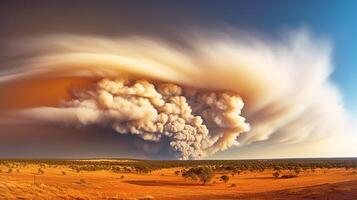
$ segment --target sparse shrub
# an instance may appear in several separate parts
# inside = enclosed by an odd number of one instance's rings
[[[150,195],[148,195],[143,197],[142,197],[137,200],[154,200],[154,197]]]
[[[87,183],[86,182],[84,179],[80,179],[80,183],[83,184]]]
[[[231,187],[237,187],[237,185],[235,184],[231,184],[230,188]]]
[[[280,166],[275,166],[272,168],[276,171],[281,171],[283,168]]]
[[[9,168],[7,172],[8,173],[12,173],[13,169],[12,171],[12,168]]]
[[[39,168],[38,170],[38,174],[43,175],[45,173],[43,169]]]
[[[301,168],[299,167],[295,167],[294,170],[295,174],[298,175],[300,174],[301,170]]]
[[[234,171],[232,171],[238,175],[240,175],[241,171],[236,169]]]
[[[197,179],[197,178],[196,174],[192,171],[188,170],[190,171],[184,171],[186,172],[182,173],[182,175],[185,179],[186,181],[189,177],[192,181],[196,181]]]
[[[121,167],[119,167],[113,166],[115,167],[111,167],[111,171],[113,171],[115,173],[120,173],[121,171]]]
[[[176,172],[174,172],[176,176],[177,174],[177,177],[180,173],[180,171],[175,171]]]
[[[204,184],[208,183],[212,179],[214,175],[211,169],[206,167],[198,167],[196,168],[192,168],[188,170],[188,171],[183,174],[183,177],[188,177],[192,179],[193,180],[197,180],[197,178]]]
[[[310,168],[312,173],[314,173],[316,168],[317,167],[312,167]]]
[[[210,181],[213,177],[214,175],[211,169],[206,167],[199,167],[195,168],[191,168],[187,171],[185,171],[182,175],[185,179],[189,178],[194,181],[198,179],[204,184],[205,184]]]
[[[280,174],[277,170],[276,172],[275,172],[272,174],[274,178],[279,178]]]
[[[219,178],[225,183],[227,183],[229,181],[229,177],[226,175],[224,175]]]
[[[293,174],[289,174],[287,175],[283,175],[279,178],[283,179],[294,178],[299,177],[297,175]]]
[[[197,173],[199,178],[202,183],[203,181],[203,184],[205,184],[210,181],[212,180],[210,179],[212,179],[214,175],[212,171],[210,169],[206,168],[202,168],[202,169],[197,172],[199,173]]]
[[[64,171],[62,171],[62,175],[66,175],[66,172]]]
[[[1,174],[3,172],[1,168],[0,171]]]
[[[135,167],[134,168],[137,172],[142,173],[149,173],[153,170],[151,165],[150,165],[146,163],[137,163]],[[128,172],[130,172],[129,170]]]
[[[123,174],[120,178],[120,179],[124,179],[124,178]]]
[[[20,170],[18,169],[15,170],[17,171],[15,172],[20,173]]]

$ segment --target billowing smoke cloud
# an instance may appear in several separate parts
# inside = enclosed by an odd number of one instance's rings
[[[170,141],[170,145],[177,154],[178,158],[185,159],[198,159],[203,157],[207,154],[213,153],[219,150],[223,150],[232,145],[239,133],[244,132],[249,130],[249,126],[240,115],[243,104],[242,100],[238,96],[224,92],[205,92],[201,93],[195,90],[189,89],[183,89],[176,85],[172,84],[161,84],[155,85],[145,80],[139,80],[132,83],[126,83],[122,80],[111,81],[103,78],[98,84],[96,89],[82,92],[74,94],[74,100],[64,103],[64,107],[62,111],[76,116],[74,123],[87,124],[108,124],[114,128],[118,133],[125,134],[129,133],[137,135],[146,141],[153,141],[160,142],[162,137],[167,137]]]
[[[171,149],[180,159],[199,159],[234,145],[247,145],[260,141],[275,144],[283,143],[288,144],[314,141],[338,135],[343,132],[345,113],[338,91],[328,77],[332,72],[330,56],[331,48],[327,42],[311,36],[303,31],[293,34],[288,34],[277,42],[256,36],[249,36],[238,34],[191,34],[173,43],[166,42],[162,40],[137,37],[114,39],[68,35],[55,36],[38,39],[26,40],[19,50],[31,50],[32,54],[21,52],[21,58],[12,63],[14,69],[3,73],[0,82],[7,82],[16,80],[36,78],[77,77],[98,77],[94,87],[83,90],[72,90],[72,99],[61,102],[58,106],[30,108],[18,112],[21,116],[42,121],[61,122],[83,126],[93,124],[111,127],[121,134],[134,134],[146,141],[153,141],[160,143],[164,137],[169,140]]]

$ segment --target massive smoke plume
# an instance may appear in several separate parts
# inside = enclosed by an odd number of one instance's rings
[[[23,41],[17,50],[20,57],[7,64],[12,66],[11,70],[2,73],[0,80],[3,83],[28,79],[54,79],[59,77],[96,78],[94,86],[80,89],[71,89],[71,98],[66,99],[51,107],[40,107],[24,109],[16,112],[20,116],[45,122],[63,123],[82,126],[89,125],[108,126],[122,134],[133,134],[145,141],[153,141],[158,143],[168,140],[172,150],[179,159],[199,159],[234,145],[248,145],[255,142],[262,141],[273,144],[283,143],[287,144],[309,142],[342,134],[345,114],[338,91],[329,79],[332,70],[330,56],[331,48],[327,42],[310,36],[304,31],[289,35],[277,41],[259,37],[236,34],[191,34],[172,43],[161,40],[141,37],[130,37],[114,39],[68,35],[60,35]]]
[[[65,103],[63,109],[74,114],[78,117],[75,123],[88,124],[108,124],[114,128],[118,133],[125,134],[129,133],[134,134],[147,141],[152,141],[159,142],[162,137],[168,137],[171,147],[177,154],[178,158],[185,159],[198,159],[215,152],[219,150],[223,150],[232,145],[239,133],[248,131],[249,127],[240,115],[243,103],[239,96],[225,92],[201,92],[191,89],[183,89],[176,85],[172,84],[161,84],[155,85],[145,80],[138,80],[132,83],[127,83],[123,80],[116,80],[114,81],[103,79],[98,84],[96,89],[78,93],[74,95],[74,100]]]

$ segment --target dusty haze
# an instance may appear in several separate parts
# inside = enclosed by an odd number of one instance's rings
[[[38,100],[24,106],[11,105],[12,110],[7,110],[4,102],[1,106],[4,115],[13,123],[50,123],[82,127],[93,125],[110,127],[122,134],[131,132],[143,141],[153,142],[160,148],[169,148],[175,158],[186,159],[200,159],[231,146],[243,146],[263,141],[272,145],[279,144],[313,143],[322,139],[339,137],[343,134],[345,113],[339,92],[329,78],[332,71],[330,56],[331,48],[328,42],[311,36],[305,30],[292,34],[290,33],[275,41],[258,36],[249,36],[231,32],[209,34],[204,32],[187,32],[174,43],[155,38],[137,37],[111,38],[76,35],[59,35],[15,41],[11,50],[16,53],[3,63],[10,68],[1,72],[0,84],[11,91],[20,91],[16,86],[25,81],[35,80],[39,83],[32,90],[41,90],[49,80],[68,78],[75,80],[88,80],[78,89],[75,84],[65,92],[56,93],[50,103],[42,103]],[[14,99],[16,92],[7,92],[4,99]],[[27,100],[42,97],[28,95]]]

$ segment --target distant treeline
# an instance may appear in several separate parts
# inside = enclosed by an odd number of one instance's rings
[[[261,171],[268,169],[290,170],[298,167],[304,170],[309,169],[324,168],[328,169],[333,168],[344,168],[348,169],[353,168],[357,168],[357,158],[320,158],[316,159],[269,159],[247,160],[189,160],[185,161],[177,160],[143,160],[127,159],[95,160],[87,160],[55,159],[1,159],[0,164],[7,165],[14,163],[29,164],[33,164],[55,166],[63,165],[68,166],[74,170],[79,171],[111,170],[115,172],[132,172],[147,173],[157,169],[177,167],[182,167],[187,168],[191,167],[204,166],[216,171],[222,170],[223,171],[244,171],[248,170],[253,171]]]

